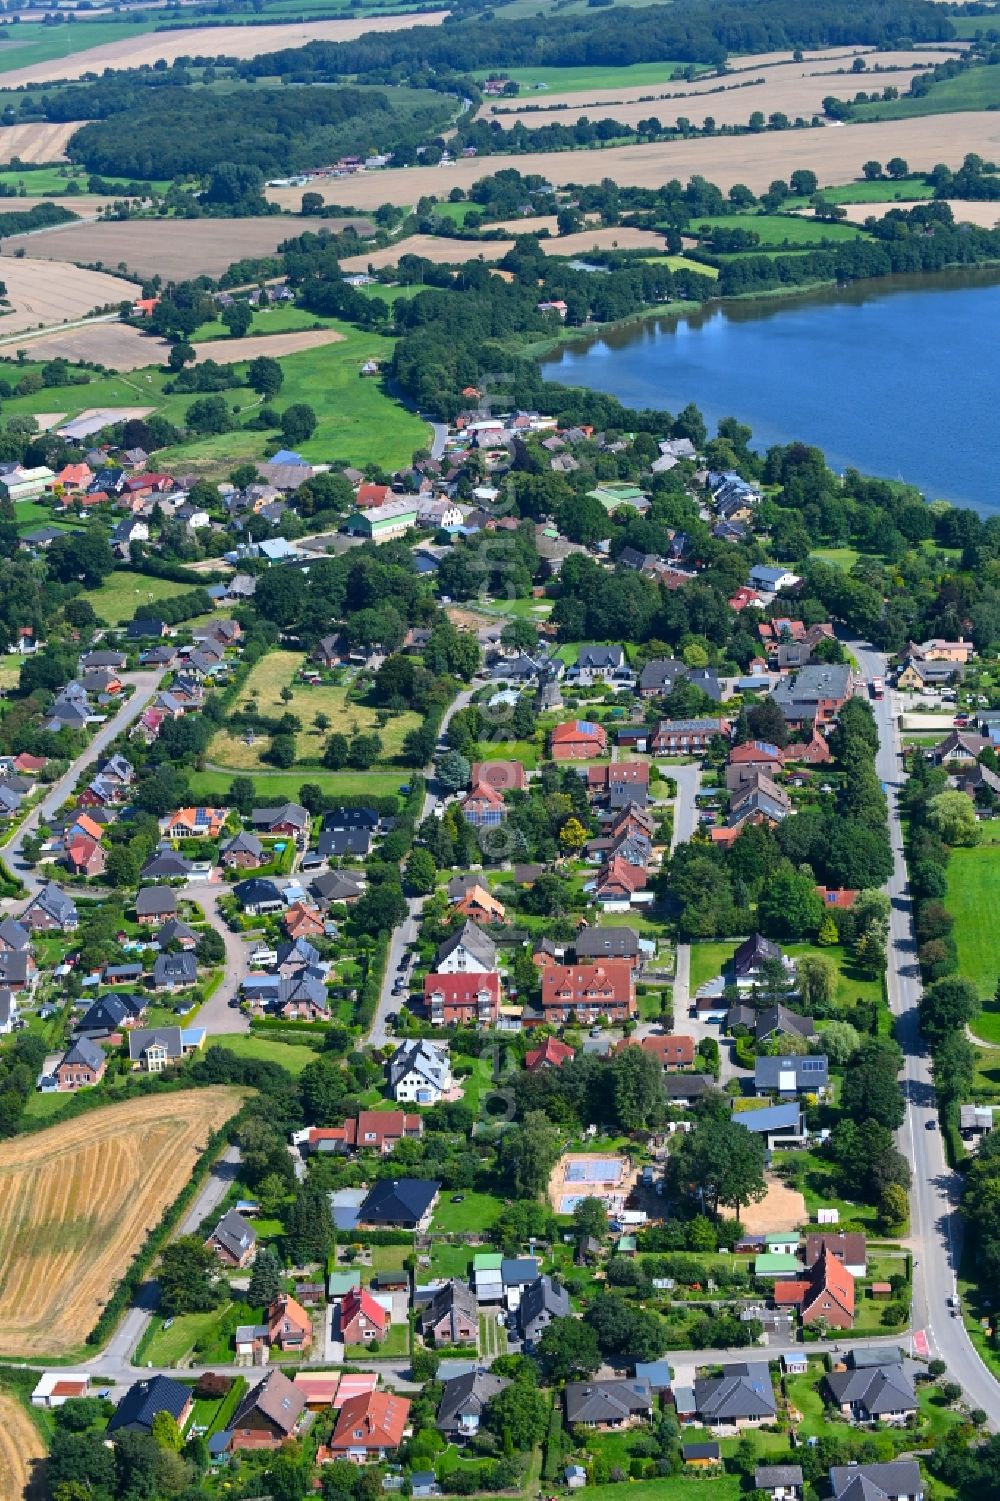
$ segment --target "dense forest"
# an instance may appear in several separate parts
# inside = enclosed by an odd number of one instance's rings
[[[419,75],[446,75],[492,67],[615,65],[664,59],[721,65],[729,54],[849,44],[895,45],[946,40],[953,35],[952,23],[939,6],[924,0],[862,0],[847,8],[837,0],[815,0],[806,7],[789,0],[753,0],[715,4],[708,0],[679,0],[675,5],[616,10],[612,25],[604,8],[580,14],[553,13],[510,20],[478,18],[432,29],[421,27],[339,43],[319,42],[260,56],[240,65],[246,77],[284,76],[303,82],[354,75],[385,80]]]
[[[173,177],[211,172],[219,162],[254,167],[266,175],[282,174],[334,160],[347,152],[362,155],[391,150],[422,139],[445,124],[450,109],[446,100],[431,92],[415,99],[411,92],[356,88],[238,88],[217,94],[200,88],[133,89],[124,91],[119,98],[129,100],[127,130],[114,114],[81,127],[70,140],[69,156],[93,172],[136,177]]]

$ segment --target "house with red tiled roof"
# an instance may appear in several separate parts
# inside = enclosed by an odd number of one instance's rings
[[[198,807],[182,807],[161,822],[161,833],[167,838],[173,839],[186,838],[204,838],[215,839],[220,835],[228,815],[228,808]]]
[[[88,464],[84,463],[65,465],[53,478],[46,487],[50,489],[60,486],[65,490],[85,489],[93,480],[93,472]]]
[[[504,821],[506,814],[504,799],[501,793],[487,783],[475,783],[460,804],[461,813],[465,821],[474,827],[496,827]]]
[[[490,1027],[498,1020],[500,1000],[500,977],[498,973],[450,972],[427,974],[424,983],[424,998],[430,1020],[435,1025],[466,1025]]]
[[[294,1138],[302,1152],[349,1152],[357,1150],[369,1150],[389,1155],[399,1141],[405,1139],[419,1139],[424,1132],[421,1115],[387,1110],[360,1111],[357,1117],[345,1121],[343,1125],[335,1128],[311,1127]]]
[[[309,1314],[291,1295],[282,1293],[266,1309],[267,1334],[268,1344],[284,1351],[309,1349],[313,1338],[312,1324]]]
[[[833,757],[826,740],[815,730],[809,741],[790,744],[785,751],[786,763],[791,762],[802,763],[806,765],[825,765],[832,762]]]
[[[14,759],[13,768],[15,772],[21,775],[40,773],[47,764],[47,757],[32,755],[26,752],[22,752]]]
[[[324,921],[318,909],[300,901],[289,907],[283,917],[283,926],[290,939],[322,937],[325,931]]]
[[[729,754],[726,772],[726,785],[731,792],[750,780],[755,773],[762,772],[773,778],[783,770],[786,758],[785,753],[781,748],[771,743],[759,741],[751,741],[733,747]]]
[[[613,909],[624,908],[630,905],[636,893],[647,885],[648,874],[645,869],[623,858],[615,856],[602,865],[594,881],[594,897],[603,907]]]
[[[390,486],[368,482],[360,484],[356,497],[356,505],[358,509],[380,507],[394,497]]]
[[[525,766],[518,760],[492,760],[472,763],[470,779],[473,787],[482,784],[490,787],[498,792],[525,789],[527,781]]]
[[[524,1059],[525,1070],[532,1074],[550,1068],[559,1067],[564,1063],[572,1060],[575,1056],[575,1049],[554,1036],[548,1036],[540,1046],[527,1052]]]
[[[339,1338],[346,1345],[358,1345],[381,1339],[390,1325],[389,1311],[377,1301],[368,1290],[360,1287],[352,1287],[341,1299],[339,1313]]]
[[[850,910],[856,902],[859,891],[845,888],[829,888],[818,884],[816,890],[825,908],[832,910]]]
[[[547,1021],[559,1023],[574,1022],[592,1024],[600,1016],[606,1016],[613,1021],[623,1021],[637,1015],[632,968],[624,961],[610,960],[603,963],[587,965],[550,965],[541,970],[542,990],[542,1008]]]
[[[383,1460],[399,1447],[405,1434],[411,1405],[409,1400],[387,1391],[375,1391],[350,1399],[342,1405],[334,1432],[327,1447],[331,1457],[362,1464]]]
[[[799,1310],[803,1325],[823,1323],[828,1328],[849,1329],[853,1327],[855,1308],[855,1278],[838,1259],[825,1250],[803,1279],[777,1280],[774,1289],[774,1302],[777,1307],[791,1307]]]
[[[470,887],[452,909],[456,913],[471,919],[480,924],[490,924],[505,925],[509,922],[504,905],[493,896],[486,887],[477,884]]]
[[[66,843],[64,863],[73,874],[85,876],[89,878],[103,874],[106,864],[106,854],[100,842],[85,834],[80,833],[72,836]]]
[[[644,1052],[657,1059],[665,1071],[693,1068],[695,1058],[695,1046],[693,1037],[677,1034],[651,1035],[639,1040],[632,1038],[623,1039],[613,1047],[612,1052],[617,1053],[630,1046],[638,1046]]]
[[[550,736],[550,752],[553,760],[584,760],[600,757],[607,753],[607,734],[603,726],[596,722],[581,720],[574,720],[555,726]]]

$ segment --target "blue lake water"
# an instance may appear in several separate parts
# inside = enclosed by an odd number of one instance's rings
[[[799,297],[719,304],[677,317],[642,320],[561,348],[543,361],[544,378],[612,393],[628,406],[678,410],[692,400],[701,408],[712,432],[719,417],[734,416],[752,426],[756,448],[799,439],[820,446],[834,469],[849,467],[915,484],[931,499],[945,499],[990,513],[1000,507],[1000,276],[996,269],[897,278]]]

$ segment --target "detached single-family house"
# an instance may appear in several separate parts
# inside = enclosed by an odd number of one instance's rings
[[[243,1399],[230,1423],[231,1449],[277,1449],[296,1434],[305,1406],[305,1396],[282,1371],[273,1368]]]
[[[754,1088],[758,1097],[765,1098],[774,1095],[782,1099],[790,1099],[807,1094],[823,1095],[828,1085],[828,1061],[825,1055],[795,1055],[786,1057],[765,1056],[755,1059]]]
[[[917,1398],[913,1382],[900,1363],[888,1363],[883,1365],[828,1373],[823,1380],[831,1401],[843,1415],[858,1423],[884,1422],[899,1426],[917,1413]]]
[[[833,1501],[924,1501],[924,1489],[918,1462],[914,1460],[897,1460],[886,1463],[858,1464],[831,1467],[829,1472]]]
[[[182,1428],[193,1404],[192,1387],[162,1375],[158,1375],[133,1383],[124,1394],[107,1424],[107,1434],[111,1437],[123,1433],[151,1434],[155,1417],[162,1412],[168,1413]]]
[[[622,1428],[650,1419],[653,1407],[652,1393],[647,1381],[634,1379],[573,1381],[566,1385],[564,1393],[565,1411],[567,1423],[603,1430]]]
[[[71,898],[51,881],[39,891],[21,915],[20,922],[34,932],[72,932],[79,926],[79,917],[77,909]]]
[[[554,761],[595,759],[605,755],[608,747],[607,732],[601,724],[591,721],[575,720],[558,725],[551,731],[550,744],[551,757]]]
[[[422,1309],[420,1317],[422,1337],[426,1340],[433,1340],[437,1346],[477,1344],[479,1333],[479,1312],[476,1297],[465,1283],[453,1279],[438,1290],[428,1304]]]
[[[106,1068],[106,1057],[101,1047],[89,1038],[81,1037],[68,1050],[53,1071],[59,1091],[67,1091],[91,1087],[101,1082]]]
[[[351,1397],[341,1405],[335,1429],[328,1446],[329,1457],[364,1464],[381,1461],[398,1448],[405,1436],[410,1407],[409,1400],[390,1392],[374,1390],[367,1394]]]
[[[508,1380],[494,1375],[489,1370],[475,1369],[445,1381],[437,1416],[437,1427],[452,1440],[460,1442],[478,1433],[484,1412],[492,1398],[510,1384]]]
[[[807,1233],[805,1244],[805,1261],[807,1266],[814,1266],[825,1253],[837,1260],[856,1278],[864,1278],[867,1274],[867,1251],[866,1236],[861,1232],[846,1232],[821,1231]]]
[[[497,971],[497,953],[495,941],[481,928],[471,920],[440,945],[435,958],[434,971],[441,975],[464,974],[487,975]]]
[[[413,1178],[379,1179],[369,1191],[360,1208],[359,1224],[377,1228],[425,1229],[430,1220],[441,1186],[438,1182]]]
[[[776,1420],[777,1408],[767,1361],[751,1361],[724,1367],[721,1375],[695,1379],[694,1387],[695,1411],[702,1423],[721,1433],[730,1433]]]
[[[772,1465],[756,1467],[754,1478],[754,1486],[756,1490],[765,1492],[774,1501],[802,1501],[804,1490],[804,1479],[801,1465]]]
[[[154,962],[153,975],[153,985],[155,990],[173,990],[182,989],[195,985],[197,978],[197,963],[194,954],[189,952],[159,954]]]
[[[232,1208],[224,1214],[204,1243],[214,1251],[223,1265],[230,1268],[242,1269],[252,1262],[256,1253],[256,1233],[252,1225]]]
[[[136,899],[136,919],[142,926],[153,926],[167,918],[175,916],[176,910],[176,897],[174,891],[167,887],[150,887],[139,889]]]
[[[453,1084],[448,1047],[419,1039],[402,1043],[391,1058],[388,1071],[390,1092],[397,1102],[432,1105],[438,1103]]]
[[[338,1334],[344,1345],[360,1345],[381,1340],[390,1324],[389,1311],[366,1290],[355,1285],[340,1299]]]
[[[553,1318],[570,1316],[571,1310],[569,1295],[565,1287],[555,1284],[549,1276],[543,1274],[524,1288],[518,1309],[518,1325],[526,1350],[530,1353]]]
[[[822,1324],[827,1328],[848,1329],[853,1326],[855,1310],[855,1293],[854,1278],[840,1262],[825,1252],[801,1279],[779,1280],[774,1288],[774,1302],[776,1307],[786,1309],[795,1308],[799,1310],[803,1325]]]

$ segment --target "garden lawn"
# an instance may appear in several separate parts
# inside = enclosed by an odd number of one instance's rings
[[[727,1475],[712,1479],[680,1474],[677,1475],[642,1481],[592,1486],[586,1487],[586,1501],[690,1501],[695,1490],[699,1501],[738,1501],[741,1491],[741,1482],[737,1475]]]
[[[805,247],[827,243],[845,243],[867,236],[864,230],[855,225],[827,223],[804,215],[747,213],[693,218],[689,227],[692,234],[700,235],[703,225],[728,230],[748,230],[758,235],[760,249],[777,248],[785,246]]]
[[[440,1197],[431,1224],[431,1232],[446,1233],[466,1232],[489,1228],[499,1215],[501,1205],[495,1195],[466,1191],[460,1204],[451,1202],[451,1195],[444,1191]]]
[[[809,553],[810,560],[815,560],[850,571],[856,564],[860,556],[860,552],[853,548],[847,547],[835,548],[816,549]]]
[[[923,177],[911,177],[895,180],[884,178],[873,181],[864,180],[821,189],[823,198],[830,202],[840,204],[879,203],[893,201],[909,201],[932,198],[934,189]]]
[[[310,1063],[314,1062],[319,1055],[315,1049],[304,1045],[274,1041],[259,1035],[226,1034],[208,1038],[207,1046],[220,1045],[240,1057],[276,1063],[293,1075],[297,1075]]]
[[[162,1327],[165,1321],[159,1320],[148,1341],[144,1341],[137,1355],[156,1366],[174,1366],[189,1353],[204,1335],[215,1327],[225,1312],[228,1304],[221,1307],[204,1313],[181,1315],[175,1317],[169,1329]]]
[[[977,1099],[982,1097],[988,1100],[997,1100],[1000,1096],[1000,1047],[977,1049],[977,1058],[974,1077],[973,1094]]]
[[[983,999],[992,998],[1000,975],[1000,845],[990,844],[977,847],[953,849],[947,868],[947,891],[944,901],[955,920],[953,934],[957,950],[959,974],[972,982]],[[975,1031],[989,1041],[1000,1042],[1000,1014],[984,1015],[975,1022]]]
[[[795,1164],[799,1170],[795,1177],[786,1177],[782,1173],[782,1181],[802,1192],[811,1220],[819,1208],[838,1208],[841,1228],[860,1228],[870,1235],[874,1232],[878,1218],[875,1206],[859,1203],[854,1203],[838,1197],[834,1164],[809,1151],[781,1152],[780,1164]]]
[[[147,576],[125,570],[117,570],[106,578],[99,588],[86,591],[83,596],[93,607],[99,618],[110,626],[117,626],[134,618],[138,608],[146,609],[162,599],[175,597],[197,586],[195,580],[189,585]]]
[[[847,1013],[858,999],[882,1003],[882,981],[861,975],[853,964],[851,955],[840,946],[821,948],[812,944],[782,944],[784,952],[795,959],[808,955],[817,955],[829,958],[839,971],[835,999],[838,1006]],[[724,941],[696,942],[691,945],[690,988],[692,997],[702,985],[718,976],[726,963],[730,960],[742,939],[733,939]]]
[[[690,967],[690,993],[693,998],[702,985],[715,978],[720,974],[725,964],[731,960],[741,940],[735,939],[721,942],[697,942],[691,944]]]
[[[544,100],[545,92],[560,93],[591,89],[623,88],[668,83],[675,71],[685,69],[689,64],[665,60],[623,66],[533,67],[504,70],[505,75],[522,86],[521,96],[508,99],[489,99],[486,103],[511,106],[526,98]],[[476,76],[483,80],[488,76],[488,71]],[[695,71],[702,72],[705,68],[698,66]]]
[[[390,714],[384,726],[378,722],[385,712],[349,700],[346,683],[323,683],[312,687],[297,676],[307,660],[306,653],[271,651],[255,665],[240,692],[239,706],[254,698],[261,715],[278,719],[285,711],[296,715],[303,726],[296,734],[296,766],[302,770],[319,763],[328,737],[336,729],[350,736],[355,732],[378,732],[383,742],[382,762],[399,759],[405,734],[420,724],[420,716],[411,711]],[[207,761],[242,771],[258,772],[267,769],[262,757],[269,745],[269,736],[257,734],[249,745],[242,732],[218,731],[207,752]],[[314,727],[315,716],[325,714],[330,724],[322,732]],[[281,695],[284,690],[290,694],[286,702]],[[310,780],[304,774],[299,780]]]
[[[406,774],[402,769],[387,771],[376,770],[328,772],[312,766],[301,766],[295,770],[287,772],[275,772],[268,770],[254,770],[253,775],[258,797],[270,799],[277,803],[286,800],[298,800],[300,789],[304,782],[317,785],[330,796],[357,795],[387,797],[398,793]],[[221,766],[212,769],[192,772],[190,782],[191,798],[209,802],[214,798],[223,798],[227,795],[234,776],[242,773]]]
[[[473,1252],[468,1245],[452,1245],[442,1242],[435,1242],[432,1247],[429,1267],[418,1267],[417,1282],[431,1282],[456,1278],[464,1278],[468,1276]]]

